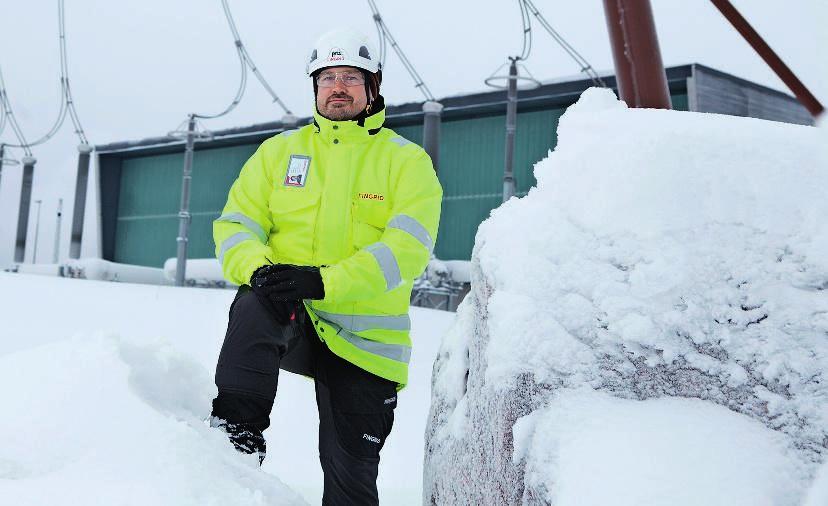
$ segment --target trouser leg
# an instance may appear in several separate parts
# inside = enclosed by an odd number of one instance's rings
[[[227,331],[217,364],[215,379],[219,394],[213,401],[212,416],[215,424],[224,427],[236,448],[247,453],[259,452],[260,456],[264,456],[264,439],[261,434],[270,424],[270,414],[276,394],[280,367],[297,372],[312,375],[312,353],[307,349],[311,340],[306,338],[301,325],[304,320],[304,310],[293,324],[284,326],[277,323],[266,307],[262,305],[248,286],[241,286],[231,306]]]
[[[376,483],[381,450],[392,428],[396,403],[396,384],[367,372],[336,356],[323,346],[320,352],[316,380],[316,394],[320,420],[319,433],[320,460],[324,475],[323,505],[375,505],[379,503]]]

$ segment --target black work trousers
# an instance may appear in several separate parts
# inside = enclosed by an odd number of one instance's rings
[[[231,306],[227,333],[219,356],[215,378],[219,396],[213,401],[213,416],[262,431],[270,425],[270,413],[277,392],[279,368],[314,378],[319,418],[319,455],[324,477],[323,505],[365,505],[378,504],[377,479],[380,451],[392,428],[396,403],[396,384],[366,371],[335,355],[319,338],[304,308],[290,325],[280,325],[260,302],[248,285],[240,288]],[[278,449],[271,448],[271,454],[279,455]]]

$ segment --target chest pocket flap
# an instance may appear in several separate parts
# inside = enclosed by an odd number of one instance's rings
[[[309,191],[305,189],[280,189],[272,193],[269,205],[273,221],[278,233],[288,228],[295,227],[312,228],[315,222],[319,207],[320,193]]]

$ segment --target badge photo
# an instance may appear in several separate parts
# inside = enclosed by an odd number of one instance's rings
[[[302,187],[306,186],[311,157],[303,155],[291,155],[289,161],[284,182],[285,186]]]

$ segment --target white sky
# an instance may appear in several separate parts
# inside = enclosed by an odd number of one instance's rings
[[[178,126],[190,112],[211,113],[223,109],[235,94],[239,75],[234,46],[218,0],[66,0],[66,25],[70,79],[78,113],[91,143],[97,144],[162,135]],[[473,0],[400,2],[377,0],[386,23],[434,94],[438,97],[486,89],[482,81],[521,46],[520,19],[516,1],[482,2]],[[231,0],[230,5],[238,28],[250,54],[276,92],[298,116],[310,115],[312,104],[311,86],[304,74],[304,64],[310,45],[321,32],[345,24],[376,36],[367,1],[286,2],[255,0]],[[28,140],[37,139],[51,127],[59,106],[59,65],[56,0],[0,0],[0,62],[12,106]],[[664,63],[668,66],[697,62],[784,91],[784,85],[708,1],[652,0]],[[733,0],[734,4],[824,105],[828,102],[828,35],[823,27],[828,20],[828,2],[821,0]],[[60,258],[67,257],[76,172],[77,142],[69,120],[50,142],[33,150],[37,159],[32,200],[43,200],[38,243],[38,261],[52,261],[57,198],[65,199]],[[547,19],[597,70],[611,70],[613,66],[601,1],[575,2],[564,0],[534,0]],[[12,262],[22,170],[20,166],[5,166],[0,177],[0,267]],[[218,129],[280,119],[282,113],[251,74],[243,103],[227,117],[206,122],[206,128]],[[526,66],[541,81],[574,74],[579,70],[535,22],[534,49]],[[394,54],[388,54],[383,91],[390,105],[422,99]],[[32,206],[26,261],[32,258],[36,211]],[[85,239],[96,238],[91,202],[87,207]],[[94,254],[94,243],[85,240],[83,254]],[[8,126],[0,139],[16,143]]]

